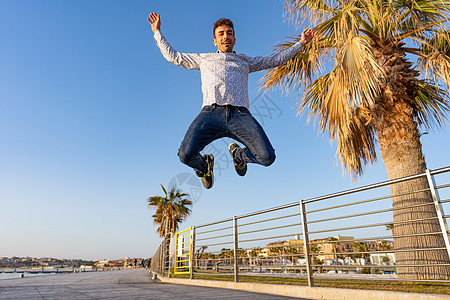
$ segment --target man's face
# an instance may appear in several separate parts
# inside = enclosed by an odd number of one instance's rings
[[[234,36],[234,33],[233,28],[227,25],[221,25],[215,29],[213,43],[217,46],[218,50],[224,52],[232,52],[236,40]]]

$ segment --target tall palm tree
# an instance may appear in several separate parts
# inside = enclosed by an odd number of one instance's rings
[[[307,21],[315,26],[316,37],[305,47],[303,52],[284,65],[270,71],[263,77],[263,86],[266,90],[277,87],[306,89],[304,93],[300,93],[299,112],[309,111],[308,120],[315,117],[322,133],[328,132],[330,140],[337,140],[337,153],[344,170],[356,177],[362,174],[364,165],[376,161],[376,145],[378,141],[389,180],[426,172],[426,166],[422,151],[419,127],[429,128],[445,125],[449,108],[447,91],[450,86],[450,32],[445,26],[449,16],[450,6],[448,1],[440,0],[285,0],[286,12],[295,22]],[[426,177],[412,181],[391,185],[394,211],[395,243],[396,250],[446,247],[441,235],[416,235],[441,232],[429,191],[403,195],[408,192],[427,189]],[[398,252],[395,257],[399,265],[425,264],[419,267],[398,267],[399,277],[417,279],[450,278],[450,268],[446,266],[425,266],[450,262],[447,251]],[[279,51],[299,41],[300,36],[293,36],[285,43],[276,46]],[[331,70],[322,75],[322,70],[327,62],[331,62]],[[404,222],[418,219],[427,219],[422,221]]]
[[[161,185],[165,196],[152,196],[147,199],[149,209],[153,207],[157,210],[153,216],[154,220],[154,224],[158,224],[157,232],[159,233],[161,238],[167,234],[167,233],[174,232],[178,229],[178,224],[182,222],[185,217],[189,215],[191,211],[192,201],[186,199],[189,195],[174,187],[168,193],[165,187]]]

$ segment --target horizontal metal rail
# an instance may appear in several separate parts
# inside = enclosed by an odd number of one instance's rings
[[[237,216],[236,219],[240,219],[249,217],[261,214],[277,211],[282,209],[291,208],[297,206],[298,206],[298,202],[293,202],[295,203],[292,203],[280,206],[274,207],[269,209],[263,210],[257,212],[245,214],[240,216]]]
[[[257,221],[246,223],[242,223],[244,224],[237,225],[237,227],[248,226],[248,225],[252,225],[265,222],[276,220],[280,219],[287,218],[295,216],[299,217],[301,215],[297,213],[295,214],[293,214],[279,217],[273,218]]]
[[[446,185],[436,186],[435,189],[440,189],[450,187],[450,184],[444,184]]]
[[[271,246],[257,247],[243,248],[239,248],[239,250],[245,250],[243,251],[252,250],[269,249],[275,248],[286,247],[292,247],[294,248],[299,247],[303,247],[303,243],[299,244],[286,245],[276,246]]]
[[[291,224],[280,226],[267,228],[255,230],[249,231],[238,233],[238,235],[248,234],[251,233],[255,233],[265,231],[280,229],[283,229],[289,227],[295,226],[299,226],[302,224],[300,223],[294,223],[296,224]]]
[[[446,250],[446,248],[438,247],[440,248],[432,248],[412,249],[404,249],[390,250],[384,251],[386,250],[380,251],[374,251],[354,252],[343,252],[339,253],[335,252],[331,253],[312,253],[309,255],[313,256],[330,255],[340,255],[347,254],[351,255],[358,254],[365,254],[384,253],[389,253],[404,252],[408,252],[427,251],[442,250]]]
[[[197,258],[193,260],[197,261],[216,261],[233,260],[233,256],[229,256],[231,257],[221,258]]]
[[[273,258],[288,257],[286,258],[295,257],[305,257],[305,254],[297,253],[299,254],[290,254],[276,255],[260,257],[256,257],[240,256],[236,257],[239,259],[245,259],[264,260],[269,258]],[[194,260],[198,261],[202,261],[219,260],[226,260],[233,259],[233,257],[229,257],[227,258],[199,258]]]
[[[288,237],[295,235],[293,234],[288,234],[290,235],[285,235],[270,237],[260,238],[256,239],[244,240],[239,240],[239,242],[246,242],[257,241],[270,239],[274,239]]]
[[[405,209],[421,207],[426,206],[433,205],[435,204],[431,202],[429,203],[425,203],[408,206],[403,207],[386,209],[382,210],[372,211],[364,213],[349,215],[338,217],[325,219],[309,221],[308,224],[320,222],[322,222],[334,220],[345,219],[354,217],[358,217],[367,215],[371,215],[379,213],[383,213],[393,211],[403,210]]]
[[[224,235],[211,237],[206,238],[196,239],[196,241],[207,240],[221,238],[226,237],[233,236],[233,234],[228,234]]]
[[[220,250],[207,252],[207,251],[201,253],[225,253],[231,250],[232,251],[231,249],[228,249],[224,250]],[[202,254],[200,253],[196,252],[198,253],[196,254]],[[197,248],[197,246],[194,247]],[[201,245],[200,248],[202,247]]]
[[[348,240],[344,240],[330,241],[332,240],[325,241],[327,243],[334,243],[338,244],[342,243],[358,241],[367,241],[365,242],[373,241],[388,240],[389,238],[389,241],[395,238],[410,237],[416,236],[437,235],[442,234],[442,232],[432,232],[430,233],[423,233],[411,234],[399,235],[391,236],[393,235],[385,236],[370,237],[362,238],[355,238],[350,241]],[[309,245],[316,244],[320,244],[324,243],[324,241],[314,241],[310,241]]]
[[[430,203],[426,203],[418,204],[407,206],[395,208],[393,208],[377,211],[373,211],[361,214],[351,215],[339,217],[328,219],[323,219],[324,221],[326,220],[341,219],[353,217],[358,216],[367,215],[385,212],[402,210],[412,208],[420,207],[430,205],[434,205],[431,201]],[[356,204],[354,203],[359,204],[364,201],[358,201],[360,202],[350,203],[347,205],[342,205],[337,207],[350,206]],[[323,220],[314,220],[307,223],[319,222]],[[317,210],[314,212],[320,211],[322,210]],[[403,193],[406,194],[411,194],[409,193]]]
[[[390,223],[379,223],[366,225],[360,226],[356,226],[340,228],[331,229],[325,230],[308,232],[308,234],[313,234],[327,232],[344,230],[361,229],[361,228],[374,227],[393,224],[397,224],[415,222],[424,221],[428,220],[437,219],[437,217],[432,217],[428,218],[418,219],[402,221]]]
[[[225,227],[217,229],[200,232],[197,232],[196,230],[196,235],[201,234],[209,233],[214,232],[215,232],[228,229],[232,229],[234,227],[232,226],[227,226],[229,227]]]
[[[435,175],[443,173],[450,172],[450,165],[449,167],[445,167],[438,169],[430,171],[431,176],[432,175]]]
[[[419,191],[408,192],[397,194],[393,196],[391,195],[375,198],[364,200],[359,201],[345,204],[319,209],[308,211],[306,212],[309,214],[328,210],[346,207],[355,205],[368,203],[377,201],[382,200],[384,200],[395,197],[404,196],[412,194],[427,191],[431,190],[428,187],[427,189],[417,190]]]
[[[376,214],[381,213],[390,212],[388,211],[393,211],[393,209],[383,209],[385,210],[372,211],[364,213],[355,214],[338,217],[322,219],[310,221],[306,222],[309,224],[315,223],[322,222],[337,220],[346,219],[350,218],[363,216]],[[434,203],[429,203],[432,204]]]
[[[390,268],[413,267],[418,267],[437,266],[450,266],[450,264],[420,264],[400,265],[327,265],[313,264],[312,267],[333,267],[352,268],[381,268],[379,267],[387,268],[392,267]]]
[[[293,203],[275,207],[268,209],[255,212],[246,214],[239,216],[236,217],[236,219],[240,219],[257,215],[271,212],[287,208],[294,207],[298,205],[298,201]],[[233,218],[229,218],[223,220],[210,223],[203,224],[198,226],[195,226],[195,228],[199,228],[213,225],[222,223],[233,220]]]
[[[194,254],[198,255],[207,254],[215,255],[219,255],[217,254],[213,254],[216,253],[220,253],[218,254],[225,253],[226,253],[230,251],[234,251],[232,249],[228,249],[226,250],[222,250],[207,252],[203,252],[201,253],[197,252]]]
[[[228,242],[221,243],[211,244],[199,245],[197,246],[196,244],[195,248],[199,248],[203,247],[222,245],[231,244],[234,242],[232,241]]]
[[[202,275],[218,276],[231,276],[235,275],[231,272],[232,273],[205,273],[199,272],[195,274]]]
[[[307,211],[307,214],[318,213],[316,212],[321,212],[334,209],[346,207],[355,205],[368,203],[381,200],[387,199],[391,197],[390,195],[384,197],[376,198],[354,202],[351,203],[338,205],[324,208]]]
[[[365,186],[358,188],[351,189],[346,191],[336,193],[323,196],[306,200],[304,202],[305,204],[338,197],[359,192],[373,189],[388,186],[397,183],[399,183],[412,180],[418,178],[425,177],[427,173],[423,173],[415,175],[414,175],[398,179],[385,181],[375,184]]]
[[[229,219],[225,219],[213,222],[200,225],[194,226],[195,229],[201,228],[203,227],[210,226],[223,223],[228,222],[233,220],[233,218],[227,218]]]

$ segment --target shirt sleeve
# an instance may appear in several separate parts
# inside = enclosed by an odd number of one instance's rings
[[[282,51],[270,56],[260,57],[254,57],[250,58],[249,72],[254,72],[264,70],[281,66],[301,52],[302,48],[302,44],[298,42],[292,46]]]
[[[160,30],[154,33],[154,38],[157,45],[165,59],[170,62],[176,65],[181,66],[187,69],[191,69],[200,70],[200,54],[181,53],[175,50],[169,43]]]

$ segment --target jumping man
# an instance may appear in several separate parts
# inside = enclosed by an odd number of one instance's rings
[[[196,175],[200,177],[205,188],[209,189],[213,186],[214,180],[213,172],[214,156],[209,153],[202,156],[200,152],[209,144],[215,140],[224,137],[231,137],[246,146],[242,148],[233,142],[228,147],[233,160],[236,172],[241,176],[245,176],[247,169],[247,163],[254,163],[266,166],[271,165],[275,159],[275,152],[263,129],[249,111],[248,82],[248,73],[274,68],[284,64],[301,52],[302,47],[311,41],[314,35],[311,29],[304,30],[298,43],[283,51],[267,57],[250,57],[243,54],[237,54],[233,49],[236,41],[234,27],[232,21],[228,19],[220,19],[215,22],[213,29],[213,43],[218,49],[216,53],[181,53],[173,49],[161,31],[160,14],[150,13],[148,20],[150,22],[156,43],[165,59],[174,64],[189,69],[201,70],[203,101],[202,110],[191,124],[181,144],[178,153],[181,162],[191,167],[195,170]]]

